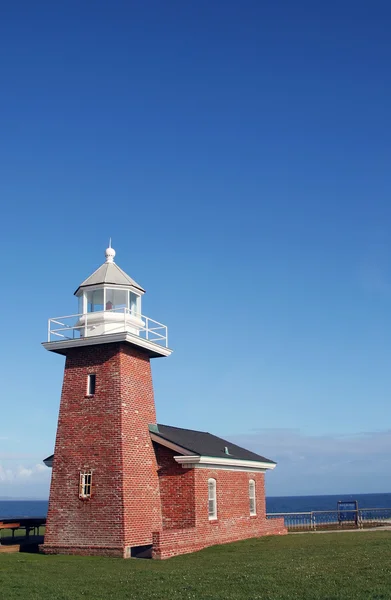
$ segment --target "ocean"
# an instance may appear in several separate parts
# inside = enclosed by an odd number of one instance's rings
[[[391,508],[391,493],[379,493],[375,494],[352,494],[300,496],[266,497],[267,513],[295,512],[299,512],[329,510],[336,510],[338,500],[344,501],[357,500],[359,508]],[[0,500],[0,518],[27,517],[46,517],[48,506],[48,501],[42,500]]]
[[[267,513],[296,512],[300,512],[337,510],[337,501],[348,501],[357,500],[358,504],[358,508],[366,509],[373,508],[391,508],[391,493],[376,493],[374,494],[349,494],[327,495],[301,496],[271,497],[266,497]]]

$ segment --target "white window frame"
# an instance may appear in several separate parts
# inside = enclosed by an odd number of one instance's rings
[[[91,314],[88,310],[88,294],[92,294],[96,292],[102,292],[102,306],[103,306],[102,310],[98,311],[91,311],[94,312],[99,312],[97,313],[103,312],[105,305],[105,288],[101,286],[91,286],[83,292],[84,299],[83,302],[83,314]]]
[[[106,309],[107,299],[107,290],[114,290],[116,291],[123,290],[127,292],[126,297],[126,310],[130,312],[131,310],[130,296],[130,292],[134,294],[137,298],[136,303],[136,316],[141,316],[141,302],[142,294],[133,287],[121,286],[116,286],[108,284],[104,284],[102,285],[97,285],[89,287],[82,292],[78,297],[82,296],[82,305],[83,309],[81,314],[88,314],[88,304],[87,297],[88,293],[100,290],[103,290],[103,311],[107,310]]]
[[[77,296],[78,300],[78,306],[79,314],[85,314],[87,311],[86,302],[87,304],[86,294],[84,291]]]
[[[251,479],[250,481],[249,479],[249,500],[250,516],[256,516],[257,512],[256,507],[256,487],[255,480]]]
[[[87,377],[87,396],[91,396],[95,395],[96,391],[96,374],[94,373],[89,373]],[[94,389],[92,392],[92,382],[94,379],[94,383],[93,387]]]
[[[217,520],[217,486],[216,479],[212,478],[208,478],[208,515],[209,521]]]
[[[135,316],[141,316],[141,295],[136,292],[132,289],[130,289],[128,293],[128,309],[131,313],[132,312],[130,297],[131,292],[136,298],[136,309],[135,313],[132,313]]]
[[[79,483],[79,499],[87,499],[91,498],[92,492],[92,471],[84,471],[80,472]]]
[[[104,290],[104,310],[115,310],[121,312],[123,312],[124,308],[128,311],[129,311],[129,289],[125,287],[116,286],[112,286],[108,286],[103,288]],[[108,300],[107,301],[108,293],[109,292],[118,292],[120,291],[125,292],[125,297],[126,299],[125,306],[121,308],[117,307],[113,309],[107,309],[106,307]]]

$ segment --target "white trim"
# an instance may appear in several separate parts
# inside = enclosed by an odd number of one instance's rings
[[[256,516],[257,514],[256,497],[256,483],[254,479],[250,479],[249,482],[249,500],[250,516]]]
[[[193,454],[189,451],[174,443],[166,440],[162,438],[157,434],[153,432],[150,431],[150,435],[152,440],[168,448],[177,452],[179,452],[184,455],[191,456],[192,456],[197,459],[197,456]]]
[[[266,471],[265,469],[245,467],[242,468],[234,466],[226,466],[216,465],[212,463],[210,464],[182,464],[182,468],[187,469],[191,468],[198,469],[205,469],[217,471],[219,470],[228,471],[242,472],[249,473],[265,473]]]
[[[81,347],[106,343],[125,342],[144,348],[151,351],[152,356],[170,356],[173,350],[160,345],[128,332],[118,332],[120,333],[108,334],[104,334],[96,336],[90,336],[82,338],[63,341],[47,342],[42,343],[43,347],[48,350],[54,352],[74,347]]]
[[[209,478],[208,481],[208,517],[209,521],[217,520],[217,483],[215,478]],[[210,502],[214,503],[213,504],[213,512],[210,511]]]
[[[265,471],[274,469],[276,465],[275,463],[267,463],[258,461],[244,460],[239,459],[202,456],[196,455],[198,456],[174,456],[175,461],[182,465],[183,467],[188,468],[200,467],[203,468],[215,468],[249,470]]]
[[[85,293],[88,291],[95,291],[99,289],[114,289],[131,291],[140,296],[143,296],[146,292],[130,284],[128,285],[122,284],[118,285],[113,283],[103,283],[99,284],[96,284],[83,286],[79,286],[78,290],[73,294],[78,297],[81,293]]]

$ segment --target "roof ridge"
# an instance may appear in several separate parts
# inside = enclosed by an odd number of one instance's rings
[[[100,269],[106,265],[106,263],[102,263],[99,267],[95,269],[95,271],[83,280],[81,284],[79,284],[79,285],[74,293],[75,295],[81,287],[85,287],[84,286],[88,280],[94,276]]]
[[[95,275],[106,263],[102,263],[98,268],[96,268],[94,272],[84,279],[82,283],[78,286],[80,287],[84,284],[83,283]]]
[[[158,426],[169,427],[175,429],[180,429],[186,431],[191,431],[199,433],[209,434],[210,435],[214,435],[209,432],[205,431],[197,430],[181,427],[174,426],[170,425],[166,425],[162,423],[157,423]]]
[[[121,274],[125,276],[131,284],[138,288],[142,289],[140,285],[131,277],[118,265],[115,263],[110,263],[112,264],[119,270]]]

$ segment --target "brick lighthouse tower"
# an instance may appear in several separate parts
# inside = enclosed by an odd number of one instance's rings
[[[167,327],[142,315],[141,303],[144,289],[114,263],[115,252],[110,246],[105,253],[106,261],[78,287],[75,293],[79,303],[78,315],[49,319],[48,340],[42,345],[49,351],[65,355],[66,359],[56,439],[44,551],[48,553],[131,556],[152,543],[152,532],[161,530],[162,520],[156,460],[149,429],[156,421],[150,359],[172,354],[167,342]]]

